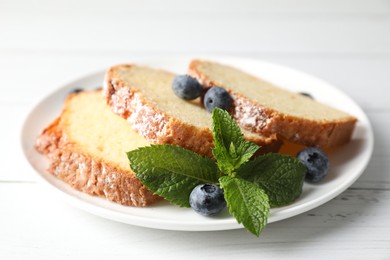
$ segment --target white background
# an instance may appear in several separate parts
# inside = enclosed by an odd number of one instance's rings
[[[139,258],[188,259],[223,259],[294,259],[390,259],[390,90],[390,1],[335,0],[257,1],[208,1],[204,0],[190,1],[129,1],[121,0],[99,1],[0,0],[0,138],[1,143],[0,198],[0,259],[130,259],[133,255]],[[130,62],[138,58],[165,55],[177,55],[216,54],[255,58],[280,64],[304,71],[332,83],[354,99],[368,115],[374,128],[375,146],[373,157],[362,177],[345,192],[325,205],[290,219],[270,224],[258,239],[243,230],[212,232],[183,232],[155,230],[122,224],[94,216],[69,206],[56,198],[43,187],[25,161],[20,150],[20,127],[31,106],[60,85],[86,74],[122,62]]]

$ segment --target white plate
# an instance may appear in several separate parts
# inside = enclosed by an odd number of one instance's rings
[[[76,191],[47,172],[48,161],[33,149],[34,141],[39,132],[59,114],[65,97],[70,90],[80,87],[87,89],[93,89],[102,85],[104,71],[100,71],[69,83],[50,94],[33,108],[27,117],[23,126],[21,134],[22,148],[27,159],[34,170],[53,191],[60,195],[68,202],[77,207],[99,216],[117,221],[140,226],[162,229],[196,231],[223,230],[243,228],[228,214],[227,210],[215,218],[204,217],[197,214],[190,209],[176,207],[164,202],[145,208],[126,207],[108,201],[104,199],[92,196]],[[310,210],[330,200],[345,190],[361,175],[369,161],[373,150],[373,132],[367,117],[360,107],[352,100],[336,88],[323,81],[301,72],[277,65],[256,60],[228,57],[204,57],[232,65],[259,76],[280,86],[294,91],[311,93],[318,100],[350,113],[359,119],[351,143],[329,154],[331,165],[330,173],[322,183],[318,185],[305,184],[301,197],[291,205],[271,210],[269,223],[288,218]],[[184,74],[191,57],[171,58],[167,57],[136,60],[135,62]]]

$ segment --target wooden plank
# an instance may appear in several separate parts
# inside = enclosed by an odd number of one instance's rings
[[[121,1],[117,3],[105,2],[109,5],[97,5],[88,0],[82,3],[64,1],[57,5],[44,0],[41,4],[25,5],[7,3],[0,16],[0,29],[3,33],[0,49],[9,50],[19,49],[58,50],[102,50],[113,49],[131,51],[209,52],[235,52],[244,50],[252,52],[259,51],[281,53],[311,53],[315,52],[332,53],[365,53],[390,55],[390,13],[387,1],[378,1],[374,7],[369,7],[362,2],[351,4],[350,0],[338,5],[341,11],[336,6],[332,7],[324,2],[320,5],[309,4],[305,1],[284,6],[280,4],[262,5],[250,0],[248,6],[238,1],[230,5],[225,3],[219,4],[213,1],[209,5],[205,2],[196,4],[201,11],[193,11],[184,4],[177,1],[160,5],[156,3],[142,4],[138,2],[128,3]],[[363,6],[367,7],[367,12],[363,12]],[[225,8],[220,8],[222,4]],[[206,7],[210,7],[210,12]]]
[[[2,74],[0,89],[7,89],[9,95],[0,95],[0,103],[14,105],[31,105],[37,102],[49,92],[70,81],[99,70],[103,70],[112,65],[127,62],[134,62],[137,58],[158,56],[160,55],[147,53],[129,53],[121,51],[113,51],[102,53],[98,51],[85,52],[73,51],[44,52],[26,51],[19,53],[15,52],[9,53],[0,51],[0,66]],[[329,57],[323,54],[303,55],[292,55],[257,53],[248,54],[243,52],[239,56],[263,60],[290,67],[307,73],[320,78],[332,84],[343,91],[352,98],[367,111],[374,111],[390,109],[390,103],[387,95],[383,95],[384,90],[388,89],[389,83],[388,72],[390,68],[390,57],[356,55],[358,56],[333,55]],[[181,56],[177,54],[165,54],[172,57]],[[19,77],[22,70],[24,77]],[[182,72],[186,72],[184,66]],[[193,54],[194,58],[198,54]]]
[[[270,1],[262,0],[248,0],[232,1],[216,0],[212,1],[204,0],[199,0],[192,3],[190,7],[185,2],[178,0],[165,0],[163,4],[158,0],[141,1],[131,0],[111,0],[108,4],[107,2],[83,1],[56,1],[56,3],[46,0],[37,0],[33,3],[20,0],[2,0],[1,6],[5,12],[21,11],[28,10],[35,12],[39,9],[43,12],[57,12],[82,13],[86,15],[97,12],[108,15],[126,14],[131,15],[139,13],[146,13],[163,12],[172,13],[176,12],[193,13],[213,13],[217,14],[234,12],[239,13],[268,13],[307,14],[307,15],[320,13],[331,14],[365,14],[390,14],[390,5],[388,1],[384,0],[370,0],[369,4],[364,0],[318,0],[314,2],[310,0],[295,0],[291,1],[277,0]]]
[[[330,53],[356,53],[383,54],[390,55],[390,36],[388,30],[390,23],[389,19],[374,20],[344,21],[324,20],[326,21],[301,20],[295,21],[287,20],[267,22],[261,19],[247,20],[233,20],[229,17],[215,19],[207,15],[185,20],[181,17],[166,21],[163,16],[145,20],[124,20],[119,22],[111,20],[96,20],[91,24],[84,18],[64,20],[33,20],[31,30],[24,31],[25,24],[12,24],[5,30],[6,34],[0,44],[0,48],[6,50],[20,49],[39,50],[48,49],[55,50],[59,49],[72,50],[101,50],[114,49],[128,51],[200,52],[235,52],[242,51],[244,45],[246,51],[253,52],[258,51],[280,53],[311,53],[315,52]],[[198,20],[202,18],[208,27],[199,27]],[[122,34],[128,30],[133,36],[120,38]],[[88,38],[84,37],[88,31]],[[367,36],[362,39],[361,34]]]
[[[157,257],[168,256],[172,259],[180,259],[184,256],[202,258],[209,258],[215,256],[231,259],[239,256],[243,258],[256,256],[268,259],[298,258],[303,259],[327,259],[334,257],[343,259],[355,256],[359,259],[365,259],[369,257],[376,259],[385,259],[390,253],[390,225],[388,221],[390,197],[390,190],[348,190],[327,204],[293,218],[271,224],[265,229],[260,238],[254,237],[244,230],[237,230],[214,232],[183,232],[156,230],[131,226],[103,219],[73,208],[52,196],[40,185],[28,183],[0,183],[0,215],[2,216],[0,224],[0,259],[26,258],[31,259],[51,259],[54,254],[57,259],[86,258],[106,259],[113,256],[117,259],[126,259],[130,256]]]

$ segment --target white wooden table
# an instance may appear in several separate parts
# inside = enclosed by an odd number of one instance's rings
[[[124,0],[90,1],[0,0],[0,101],[1,135],[0,206],[0,259],[129,259],[133,256],[149,259],[333,259],[390,259],[390,4],[389,0],[291,1],[223,1],[198,0],[194,1],[128,1]],[[209,232],[186,232],[155,230],[118,223],[83,212],[59,200],[44,188],[23,157],[20,147],[20,127],[31,106],[60,85],[85,74],[117,63],[126,62],[146,56],[193,54],[198,53],[220,54],[256,58],[299,69],[332,83],[354,99],[368,115],[374,128],[375,146],[373,157],[363,175],[348,190],[329,202],[308,212],[286,220],[270,224],[258,239],[250,235],[244,230]]]

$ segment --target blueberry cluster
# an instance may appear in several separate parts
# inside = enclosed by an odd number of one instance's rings
[[[213,109],[217,107],[225,110],[229,110],[233,102],[233,100],[229,93],[224,89],[215,85],[206,91],[203,86],[199,83],[197,79],[192,77],[188,75],[180,75],[175,77],[172,83],[172,89],[175,94],[179,97],[188,100],[192,100],[197,98],[203,96],[203,103],[205,108],[211,113]]]

